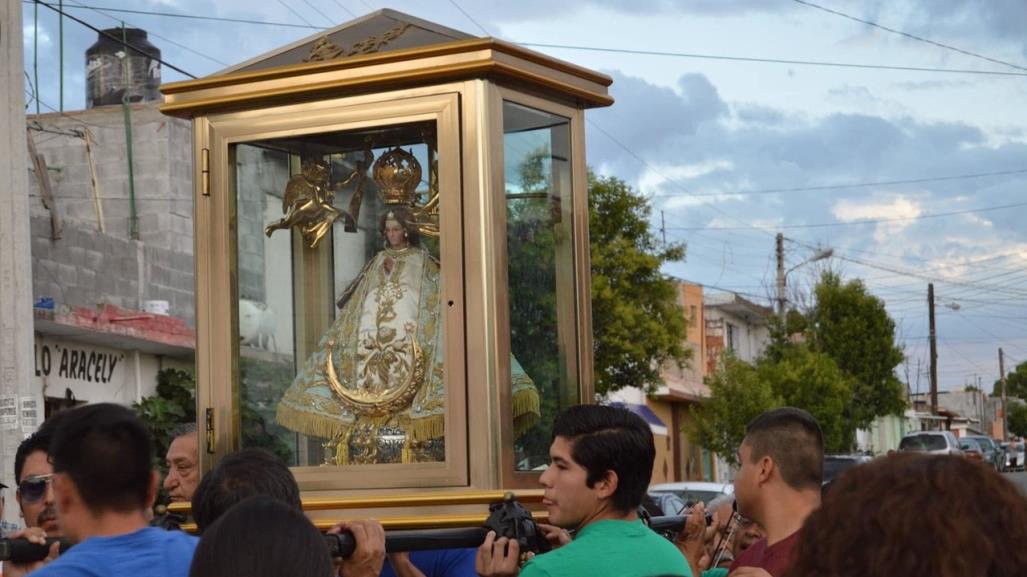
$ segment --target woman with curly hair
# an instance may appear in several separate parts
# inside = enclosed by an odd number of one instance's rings
[[[787,577],[1022,577],[1027,575],[1027,501],[1013,484],[991,469],[960,457],[899,453],[852,469],[834,483],[821,508],[810,516],[803,527],[796,559]]]

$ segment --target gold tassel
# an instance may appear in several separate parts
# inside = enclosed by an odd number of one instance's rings
[[[349,459],[349,447],[350,433],[348,432],[343,435],[341,440],[336,444],[335,453],[335,464],[341,466],[350,464]]]
[[[401,455],[401,462],[404,464],[409,464],[414,462],[414,453],[412,447],[412,440],[410,435],[407,435],[407,437],[402,448]]]
[[[531,429],[539,421],[541,410],[540,401],[537,390],[533,387],[528,387],[515,392],[512,400],[514,420],[514,435],[518,438]]]

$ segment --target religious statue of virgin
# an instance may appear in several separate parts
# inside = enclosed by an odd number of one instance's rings
[[[384,246],[341,294],[338,316],[277,406],[277,421],[291,430],[324,439],[329,461],[336,464],[439,461],[444,459],[445,397],[440,310],[440,264],[421,244],[418,228],[411,224],[411,212],[404,206],[394,206],[381,215],[378,225]],[[515,431],[520,433],[534,425],[540,412],[536,386],[513,358],[513,394],[515,409]]]

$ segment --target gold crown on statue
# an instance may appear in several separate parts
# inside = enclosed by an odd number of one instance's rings
[[[416,188],[421,183],[422,170],[419,162],[413,154],[397,147],[382,155],[374,164],[372,175],[383,201],[388,205],[401,204],[412,206],[416,199]]]

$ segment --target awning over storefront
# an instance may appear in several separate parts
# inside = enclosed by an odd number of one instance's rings
[[[667,426],[649,407],[643,404],[628,403],[622,402],[611,402],[610,406],[626,409],[636,414],[644,419],[649,425],[654,435],[661,435],[665,436],[669,433]]]

